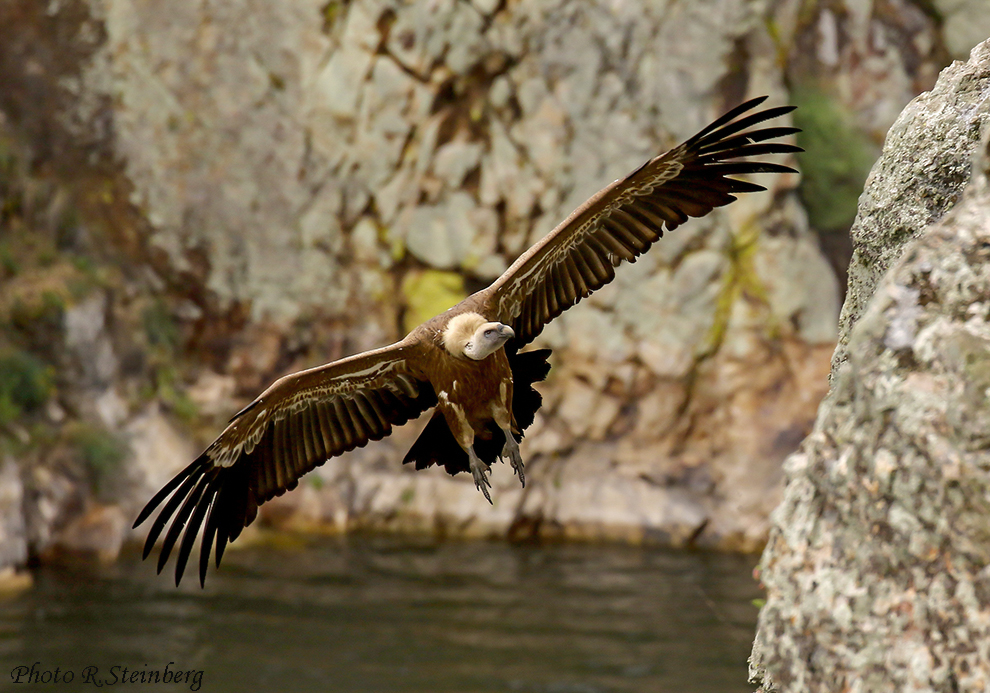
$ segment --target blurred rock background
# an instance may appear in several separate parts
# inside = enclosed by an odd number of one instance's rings
[[[755,551],[767,539],[769,513],[780,499],[782,461],[809,432],[827,383],[858,195],[888,129],[906,103],[990,32],[984,0],[752,0],[551,2],[546,0],[284,1],[4,0],[0,5],[0,566],[15,566],[71,550],[115,557],[142,503],[219,432],[227,419],[276,376],[386,343],[487,283],[587,197],[746,98],[768,93],[772,104],[797,103],[801,176],[762,176],[769,189],[677,230],[609,286],[550,325],[539,342],[555,349],[543,407],[523,446],[530,481],[522,491],[506,466],[495,468],[493,509],[465,478],[401,469],[400,460],[419,429],[412,423],[384,441],[331,461],[303,480],[298,490],[262,508],[265,522],[329,532],[365,528],[480,536],[610,538]]]

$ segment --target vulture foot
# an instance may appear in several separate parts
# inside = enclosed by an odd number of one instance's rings
[[[481,460],[476,454],[472,448],[468,449],[470,467],[476,486],[484,495],[490,504],[493,504],[488,488],[492,487],[487,475],[490,471],[490,466]]]
[[[506,442],[500,457],[508,458],[515,473],[518,474],[522,487],[525,487],[525,477],[524,470],[525,466],[523,462],[518,443],[510,433],[506,438]]]

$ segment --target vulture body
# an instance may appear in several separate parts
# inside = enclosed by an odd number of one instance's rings
[[[178,542],[175,582],[179,584],[200,529],[199,574],[203,584],[213,545],[218,567],[226,545],[254,520],[261,504],[296,487],[299,478],[328,459],[387,436],[393,429],[434,406],[437,410],[404,460],[420,469],[440,463],[452,474],[468,470],[490,503],[488,469],[497,458],[507,458],[525,485],[524,468],[518,444],[542,402],[532,384],[547,377],[549,349],[520,352],[552,319],[611,280],[622,261],[633,262],[667,231],[735,200],[735,194],[766,189],[730,175],[794,171],[780,164],[747,160],[751,156],[799,152],[797,146],[771,141],[798,132],[795,127],[750,128],[794,110],[789,106],[756,110],[766,96],[737,106],[686,141],[600,191],[518,259],[493,284],[416,328],[399,342],[281,378],[235,416],[217,439],[149,501],[134,523],[136,528],[164,503],[151,526],[145,546],[146,558],[171,519],[157,562],[159,573]]]

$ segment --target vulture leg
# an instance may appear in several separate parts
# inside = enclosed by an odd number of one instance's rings
[[[492,487],[487,475],[490,471],[490,466],[481,460],[474,451],[473,444],[466,449],[469,459],[469,464],[476,486],[484,495],[490,504],[493,504],[488,488]]]
[[[493,407],[492,413],[496,423],[504,435],[505,443],[500,455],[501,458],[508,458],[523,487],[525,486],[524,464],[521,457],[520,448],[512,429],[512,419],[508,407],[502,402]]]

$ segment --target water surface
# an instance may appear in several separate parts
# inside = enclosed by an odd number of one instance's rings
[[[756,558],[602,545],[514,545],[480,542],[437,542],[396,537],[293,539],[294,545],[265,545],[228,551],[221,571],[209,573],[205,591],[193,580],[176,590],[169,575],[155,576],[153,566],[128,553],[116,564],[40,568],[32,590],[0,599],[0,658],[5,682],[14,666],[41,663],[39,670],[73,670],[76,680],[63,686],[32,686],[26,690],[98,690],[82,682],[86,666],[96,666],[109,691],[182,691],[195,684],[114,685],[110,667],[128,667],[129,671],[176,669],[202,671],[202,691],[231,691],[453,693],[510,692],[537,693],[623,693],[628,692],[747,693],[746,664],[758,612],[750,601],[760,596],[750,574]]]

